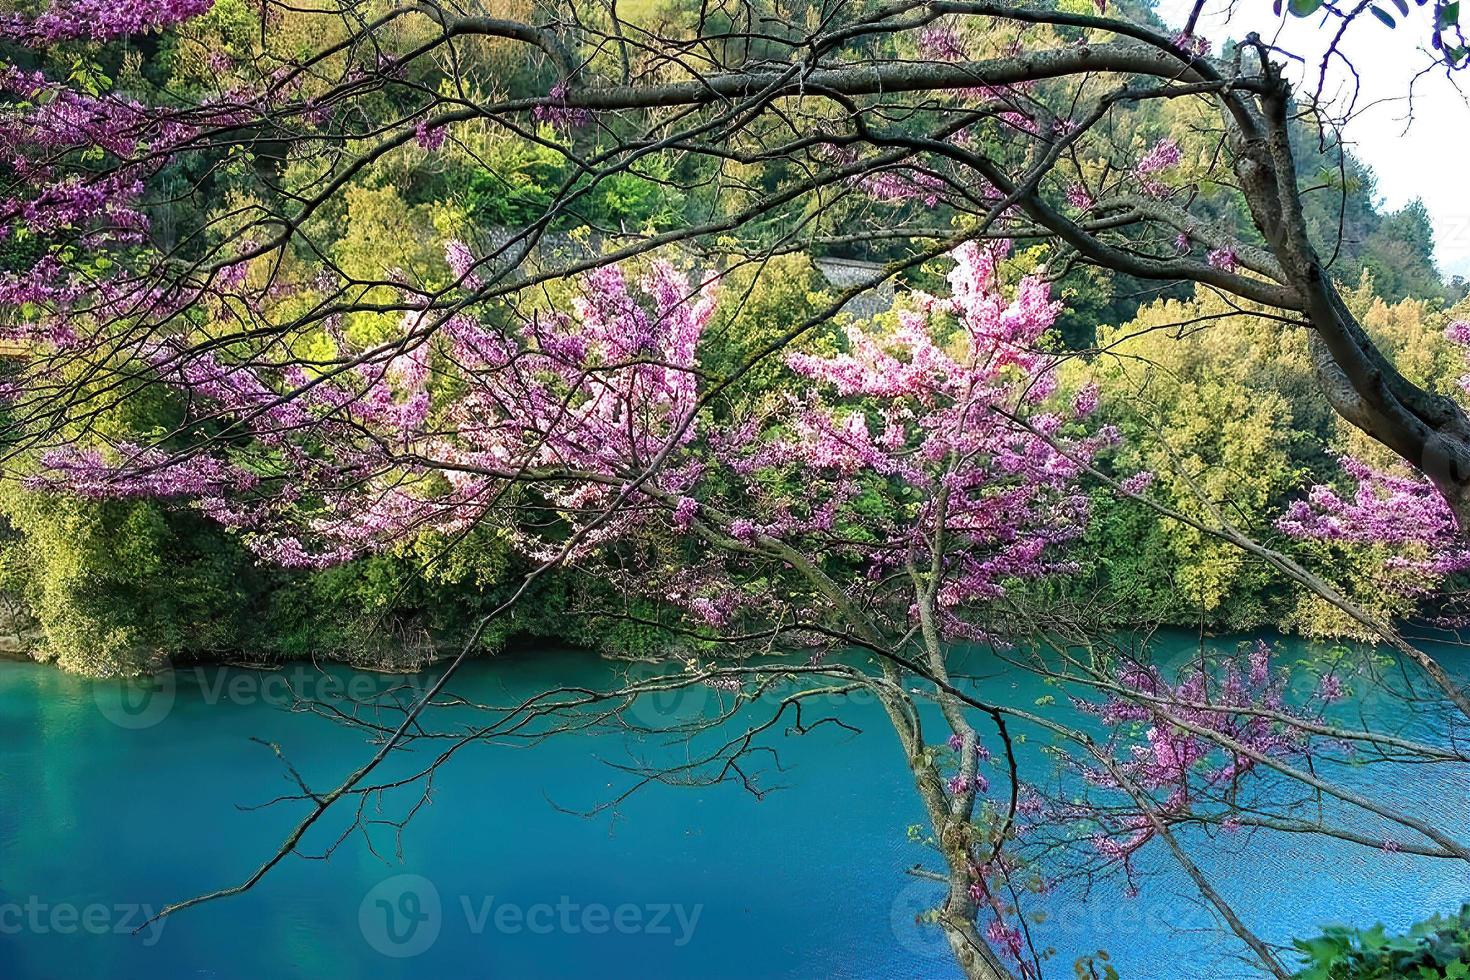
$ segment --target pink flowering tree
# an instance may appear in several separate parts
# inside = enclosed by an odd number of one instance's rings
[[[1180,33],[1133,21],[1100,3],[1096,12],[1005,10],[986,3],[956,2],[879,12],[871,22],[848,10],[820,27],[772,19],[771,52],[757,57],[732,38],[704,39],[704,21],[672,22],[645,43],[585,26],[573,6],[552,1],[535,21],[464,15],[434,3],[397,8],[362,23],[266,1],[239,26],[207,0],[44,0],[4,15],[8,59],[0,75],[8,153],[0,196],[0,233],[18,254],[0,274],[7,344],[46,351],[93,377],[121,333],[166,333],[200,298],[225,289],[233,264],[285,252],[331,267],[330,215],[364,178],[389,176],[406,155],[476,154],[476,134],[495,130],[559,157],[567,176],[469,281],[473,302],[489,302],[564,276],[570,265],[517,275],[508,259],[534,253],[554,225],[579,222],[598,193],[623,201],[620,181],[649,180],[688,191],[688,221],[663,225],[659,242],[640,241],[624,219],[589,223],[620,239],[607,261],[680,240],[757,260],[762,250],[847,247],[870,240],[906,244],[901,267],[969,240],[1020,238],[1047,246],[1059,271],[1082,265],[1151,282],[1193,282],[1301,319],[1312,330],[1325,394],[1344,417],[1427,474],[1460,522],[1470,513],[1470,422],[1455,402],[1419,388],[1398,373],[1347,312],[1303,217],[1293,129],[1301,102],[1327,124],[1340,124],[1356,106],[1332,101],[1330,73],[1298,88],[1264,45],[1247,58],[1222,60],[1196,31],[1198,8]],[[231,330],[242,339],[285,338],[367,305],[393,276],[346,276],[334,268],[334,285],[314,304],[278,321],[241,309]],[[1226,139],[1219,151],[1167,138],[1121,149],[1111,133],[1130,130],[1140,102],[1196,102]],[[163,31],[199,61],[187,87],[155,87],[141,68],[127,67],[127,86],[102,69],[156,48]],[[445,313],[470,300],[413,270],[395,307]],[[454,49],[515,50],[516,92],[481,92],[487,73]],[[77,409],[61,382],[23,410],[24,432],[63,424]],[[205,216],[199,228],[153,228],[163,210],[187,201]],[[1244,235],[1211,219],[1228,203],[1255,225]],[[693,62],[664,61],[663,49],[700,50]],[[1238,187],[1235,201],[1212,200],[1205,187]],[[757,181],[732,172],[730,161],[765,171]],[[492,175],[506,188],[518,186],[515,173]]]
[[[41,453],[32,488],[93,497],[149,496],[196,508],[236,533],[265,559],[288,566],[323,567],[436,531],[451,537],[473,526],[498,528],[537,566],[602,560],[629,590],[660,601],[708,642],[732,633],[802,634],[830,649],[855,644],[874,655],[874,673],[812,657],[812,676],[841,678],[876,692],[892,718],[935,828],[949,891],[940,920],[970,975],[1005,975],[1004,958],[1027,975],[1035,960],[1019,946],[1015,904],[1000,898],[1010,866],[999,856],[1006,831],[983,801],[988,785],[968,705],[952,693],[946,662],[955,641],[991,639],[987,613],[1017,584],[1068,570],[1065,547],[1085,526],[1085,498],[1075,486],[1082,467],[1112,436],[1085,430],[1096,390],[1067,399],[1056,393],[1055,358],[1039,349],[1060,308],[1036,275],[1006,286],[999,272],[1004,246],[971,244],[955,252],[948,298],[918,295],[890,330],[852,324],[839,355],[790,354],[791,387],[730,419],[714,421],[699,390],[698,344],[714,308],[716,279],[656,261],[640,272],[609,265],[583,276],[568,307],[532,311],[510,331],[460,313],[427,331],[428,312],[412,311],[378,357],[332,335],[353,370],[308,377],[300,365],[256,354],[241,364],[189,349],[190,337],[142,341],[132,355],[214,429],[183,425],[171,451],[131,444],[66,446]],[[917,670],[944,709],[945,732],[929,740],[902,679]],[[697,677],[740,691],[745,671],[721,665]],[[958,744],[962,760],[953,774],[932,754],[928,741]],[[675,563],[638,559],[671,537],[684,557]],[[1014,819],[1021,788],[1013,771],[1006,809]],[[463,244],[450,244],[450,262],[474,264]]]

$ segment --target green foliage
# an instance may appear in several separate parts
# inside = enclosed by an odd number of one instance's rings
[[[1374,613],[1391,617],[1413,611],[1397,576],[1390,548],[1361,545],[1331,545],[1287,539],[1275,529],[1275,520],[1311,485],[1342,480],[1336,457],[1345,452],[1380,465],[1393,465],[1392,456],[1335,416],[1318,389],[1304,331],[1269,317],[1241,313],[1203,290],[1195,300],[1154,302],[1122,326],[1099,328],[1099,357],[1068,365],[1073,387],[1091,379],[1101,386],[1102,419],[1117,426],[1124,439],[1111,464],[1120,478],[1144,470],[1156,476],[1147,493],[1170,508],[1212,527],[1224,518],[1255,539],[1300,558]],[[1091,524],[1080,550],[1085,570],[1067,587],[1076,601],[1103,619],[1191,624],[1233,629],[1275,625],[1314,635],[1358,635],[1362,629],[1323,601],[1286,584],[1269,568],[1205,533],[1104,490],[1094,493]],[[1421,301],[1383,302],[1367,277],[1346,299],[1372,337],[1410,379],[1435,391],[1449,392],[1462,370],[1463,359],[1441,336],[1448,315]]]
[[[146,672],[179,655],[220,655],[237,650],[249,635],[249,600],[255,573],[248,557],[201,517],[168,513],[158,504],[140,501],[97,502],[30,492],[8,483],[0,494],[0,510],[11,532],[0,546],[0,588],[21,597],[37,620],[44,638],[39,655],[71,670],[100,675],[127,675]]]
[[[551,226],[556,229],[567,230],[586,226],[603,231],[653,232],[673,227],[683,216],[684,195],[674,180],[674,167],[664,156],[641,161],[636,169],[617,171],[594,182],[584,176],[567,185],[573,172],[565,156],[548,141],[555,135],[546,130],[547,143],[491,137],[476,145],[476,153],[448,182],[450,190],[476,224],[520,228],[542,218],[560,193],[568,203]]]
[[[1108,961],[1109,957],[1106,951],[1099,950],[1096,954],[1082,956],[1073,963],[1074,974],[1077,980],[1119,980],[1119,975],[1115,967]]]
[[[1411,927],[1406,933],[1390,935],[1381,924],[1365,929],[1342,926],[1327,927],[1319,937],[1295,940],[1294,944],[1307,961],[1307,966],[1296,975],[1297,980],[1400,980],[1470,980],[1470,904],[1465,904],[1457,915],[1432,917]]]
[[[778,255],[758,265],[743,265],[731,271],[721,282],[723,300],[703,335],[700,365],[715,378],[729,377],[756,354],[783,339],[787,333],[830,303],[831,293],[810,259],[803,254]],[[787,374],[780,356],[767,358],[753,367],[738,385],[737,392],[748,396],[776,391]],[[789,349],[813,350],[830,346],[830,340],[820,335],[805,336]]]
[[[577,209],[586,214],[588,223],[596,227],[612,230],[655,231],[672,227],[682,215],[682,194],[667,183],[671,175],[669,168],[655,164],[643,174],[625,171],[613,174],[598,182],[588,196],[589,207]]]
[[[1192,302],[1163,302],[1144,308],[1132,322],[1099,331],[1099,346],[1108,352],[1090,365],[1073,368],[1101,385],[1104,417],[1122,431],[1124,445],[1114,462],[1120,476],[1144,470],[1156,475],[1150,492],[1172,507],[1204,523],[1215,523],[1218,508],[1247,533],[1270,539],[1274,520],[1310,475],[1327,476],[1322,447],[1331,431],[1330,409],[1315,401],[1305,337],[1268,319],[1236,315],[1219,300],[1204,294]],[[1283,596],[1273,591],[1276,576],[1229,545],[1108,492],[1094,496],[1094,521],[1083,551],[1093,559],[1089,583],[1131,618],[1250,627],[1273,621],[1284,613]]]
[[[493,225],[520,227],[543,216],[565,175],[566,159],[552,147],[526,141],[497,140],[488,145],[483,164],[469,169],[465,172],[462,196],[465,207],[474,219]]]
[[[1406,298],[1431,299],[1444,297],[1445,290],[1433,264],[1434,245],[1432,228],[1427,210],[1421,201],[1417,199],[1400,210],[1385,216],[1366,238],[1360,263],[1364,272],[1372,277],[1378,296],[1391,303]]]

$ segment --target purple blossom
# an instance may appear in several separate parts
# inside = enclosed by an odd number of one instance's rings
[[[476,288],[481,285],[481,281],[475,270],[477,262],[468,245],[458,239],[449,239],[444,246],[445,258],[456,280],[467,288]]]
[[[65,41],[103,42],[157,31],[209,12],[215,0],[80,0],[53,0],[44,11],[31,18],[17,13],[0,17],[0,36],[31,47],[38,47]]]
[[[678,500],[674,511],[673,522],[675,528],[681,531],[687,531],[692,527],[699,510],[699,504],[695,499],[682,495]]]
[[[419,120],[415,126],[415,141],[420,148],[432,152],[441,148],[447,138],[447,129],[442,126],[430,126],[426,120]]]
[[[921,32],[917,42],[920,53],[927,58],[940,61],[964,61],[968,56],[967,47],[952,26],[940,22],[926,28]]]
[[[1203,57],[1208,55],[1212,47],[1212,43],[1206,38],[1181,31],[1173,36],[1171,40],[1174,47],[1184,53],[1196,57]]]
[[[1120,481],[1120,485],[1125,492],[1136,495],[1141,493],[1154,483],[1156,477],[1152,471],[1139,471]]]
[[[1207,262],[1211,267],[1228,272],[1235,272],[1239,264],[1236,252],[1228,248],[1210,250],[1207,255]]]
[[[567,130],[583,128],[592,122],[592,115],[589,110],[579,107],[570,107],[565,104],[569,86],[564,82],[557,82],[548,92],[549,103],[545,105],[537,105],[532,112],[533,118],[560,130]]]

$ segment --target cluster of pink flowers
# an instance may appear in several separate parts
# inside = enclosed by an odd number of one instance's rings
[[[1158,180],[1158,175],[1178,165],[1182,157],[1182,152],[1176,140],[1165,138],[1155,143],[1135,165],[1134,172],[1144,193],[1152,197],[1165,197],[1170,191],[1169,186]]]
[[[215,0],[79,0],[53,0],[42,12],[33,17],[14,13],[0,17],[0,35],[16,43],[37,47],[73,40],[101,42],[143,34],[163,29],[209,12]]]
[[[1204,57],[1210,54],[1212,44],[1208,39],[1201,36],[1181,31],[1175,34],[1172,39],[1173,46],[1183,53],[1196,57]]]
[[[1426,477],[1398,476],[1383,472],[1348,456],[1341,460],[1342,471],[1355,483],[1351,493],[1345,496],[1337,489],[1323,484],[1311,488],[1306,499],[1292,502],[1276,527],[1292,537],[1362,545],[1385,545],[1400,552],[1385,564],[1388,570],[1412,572],[1407,581],[1398,578],[1396,586],[1414,593],[1425,593],[1444,576],[1470,569],[1470,549],[1463,544],[1455,518],[1438,490]]]
[[[3,328],[7,339],[71,346],[81,343],[82,325],[73,322],[72,311],[84,307],[93,323],[113,315],[166,317],[198,300],[199,292],[157,287],[146,274],[128,275],[126,257],[135,253],[150,229],[144,199],[147,181],[169,162],[171,153],[207,125],[228,123],[236,110],[201,108],[187,124],[171,111],[154,112],[123,97],[89,95],[46,78],[42,73],[0,65],[0,95],[14,97],[0,108],[0,139],[8,148],[3,161],[13,178],[0,202],[0,240],[22,233],[36,236],[47,249],[29,268],[6,274],[0,282],[0,303],[21,312]],[[78,172],[67,160],[104,159],[109,165],[94,175]],[[110,276],[96,276],[97,256],[110,253],[116,257]],[[37,20],[88,9],[89,5],[55,5]],[[134,12],[140,17],[162,8],[140,3]]]
[[[32,477],[28,482],[33,489],[61,490],[74,495],[96,499],[119,498],[165,498],[180,497],[220,499],[229,494],[248,491],[258,484],[255,474],[204,454],[174,456],[157,449],[124,442],[116,447],[117,461],[108,461],[99,450],[70,447],[48,451],[42,458],[43,475]]]
[[[919,51],[925,58],[941,61],[962,61],[968,58],[968,48],[953,27],[944,23],[936,23],[926,28],[920,33],[917,44]]]
[[[1228,272],[1235,272],[1239,265],[1239,261],[1236,252],[1227,248],[1210,250],[1207,255],[1207,262],[1211,267]]]
[[[475,270],[477,266],[477,260],[469,246],[462,241],[452,239],[446,242],[444,248],[446,260],[457,282],[467,288],[474,288],[480,285],[481,281]]]
[[[890,203],[899,203],[914,200],[921,201],[925,207],[931,208],[938,204],[947,186],[944,180],[935,174],[912,167],[892,168],[854,178],[851,182],[875,200]]]
[[[1153,175],[1177,165],[1182,157],[1181,149],[1175,140],[1167,138],[1156,142],[1138,162],[1135,168],[1135,173],[1145,176]]]
[[[430,152],[436,151],[442,147],[447,137],[447,130],[441,126],[430,126],[427,121],[421,120],[415,124],[415,141],[420,148]]]
[[[556,129],[566,131],[585,127],[592,122],[592,114],[588,109],[565,105],[568,88],[566,82],[557,82],[548,92],[549,104],[539,105],[532,110],[533,117],[538,121],[546,123]]]
[[[1315,693],[1300,705],[1287,702],[1288,674],[1273,665],[1274,650],[1259,639],[1220,664],[1194,663],[1177,682],[1168,682],[1156,665],[1124,661],[1111,681],[1121,691],[1094,702],[1076,698],[1073,703],[1108,726],[1108,742],[1100,748],[1111,761],[1106,765],[1080,760],[1077,767],[1092,793],[1107,793],[1111,802],[1100,806],[1095,801],[1059,803],[1057,816],[1062,819],[1085,819],[1098,825],[1090,843],[1102,858],[1120,865],[1132,880],[1132,858],[1158,834],[1155,818],[1166,825],[1179,820],[1214,819],[1215,811],[1225,811],[1225,821],[1240,826],[1230,814],[1246,777],[1257,769],[1261,758],[1299,760],[1314,753],[1314,741],[1307,731],[1292,720],[1318,720],[1326,706],[1342,696],[1342,680],[1332,673],[1322,677]],[[1148,795],[1148,807],[1140,806],[1127,787]]]
[[[1409,573],[1393,576],[1388,586],[1410,596],[1426,594],[1446,576],[1470,569],[1470,547],[1466,547],[1457,520],[1439,491],[1426,476],[1388,473],[1349,456],[1339,462],[1351,485],[1349,493],[1327,485],[1312,486],[1305,499],[1294,501],[1276,524],[1279,530],[1295,538],[1365,546],[1382,545],[1396,552],[1384,565],[1387,571]],[[1470,348],[1470,322],[1458,320],[1448,324],[1444,337],[1455,345]],[[1459,380],[1460,387],[1470,390],[1470,374]]]
[[[1141,471],[1132,474],[1120,481],[1120,485],[1125,492],[1132,494],[1140,494],[1154,483],[1156,476],[1152,471]]]
[[[977,636],[964,609],[1005,594],[1007,582],[1057,573],[1071,568],[1060,546],[1079,534],[1086,518],[1086,498],[1073,487],[1084,461],[1116,436],[1109,429],[1078,438],[1061,434],[1096,409],[1095,389],[1084,389],[1069,407],[1042,408],[1056,390],[1054,359],[1039,343],[1060,310],[1042,279],[1026,275],[1010,293],[1002,287],[998,266],[1005,247],[969,244],[956,251],[949,298],[916,295],[916,309],[901,313],[897,330],[886,336],[857,325],[847,331],[847,352],[825,356],[793,352],[787,365],[816,385],[791,401],[788,411],[762,419],[760,425],[717,434],[717,454],[727,467],[753,481],[758,475],[790,470],[803,487],[801,499],[769,498],[740,530],[791,539],[835,533],[849,503],[866,493],[893,494],[893,514],[906,514],[902,520],[868,519],[863,528],[871,540],[864,553],[870,580],[878,581],[941,530],[954,544],[938,594],[944,628],[951,636]],[[937,340],[953,324],[964,339],[963,354]]]
[[[1458,346],[1470,349],[1470,321],[1460,320],[1455,320],[1448,325],[1445,331],[1445,336],[1448,341]],[[1462,390],[1470,392],[1470,373],[1461,375],[1458,381],[1458,385]]]

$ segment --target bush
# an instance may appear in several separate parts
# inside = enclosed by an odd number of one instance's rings
[[[196,514],[172,512],[153,502],[132,500],[99,502],[32,492],[8,484],[0,496],[0,515],[7,528],[0,546],[0,589],[21,600],[38,622],[43,644],[34,654],[70,670],[96,675],[129,675],[151,671],[180,655],[217,655],[237,649],[249,634],[249,599],[258,589],[253,560],[217,528]]]
[[[1320,937],[1293,942],[1305,955],[1309,965],[1297,975],[1298,980],[1435,980],[1439,978],[1470,980],[1470,903],[1466,903],[1455,916],[1434,916],[1399,935],[1389,935],[1381,924],[1366,930],[1342,926],[1328,927]]]

